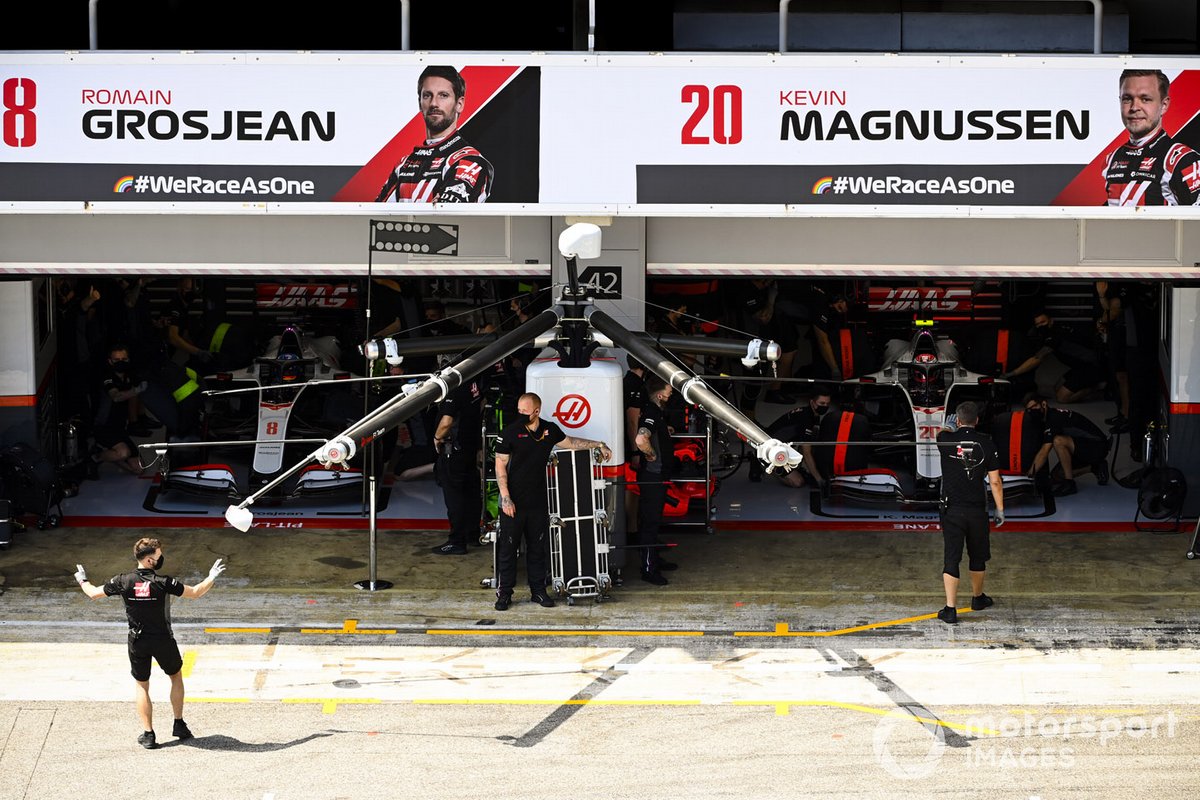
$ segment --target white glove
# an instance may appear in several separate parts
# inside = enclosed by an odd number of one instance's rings
[[[214,579],[220,576],[225,569],[225,565],[222,564],[222,559],[217,559],[212,566],[208,575],[209,579]]]
[[[135,391],[139,394],[144,393],[148,388],[148,382],[143,380],[135,387]]]
[[[77,582],[81,584],[88,580],[86,572],[82,564],[77,564],[77,570],[74,575]]]

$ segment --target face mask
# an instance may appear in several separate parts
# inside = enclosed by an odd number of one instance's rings
[[[815,412],[817,417],[823,417],[829,411],[830,407],[829,405],[820,404],[815,407]]]
[[[518,412],[516,416],[517,416],[517,421],[522,425],[527,427],[530,423],[531,419],[531,415],[525,414]]]
[[[119,372],[124,371],[128,368],[130,364],[130,360],[116,360],[111,362],[114,370]]]
[[[156,561],[153,568],[157,570],[161,569],[164,563],[165,559],[165,555],[160,555]]]

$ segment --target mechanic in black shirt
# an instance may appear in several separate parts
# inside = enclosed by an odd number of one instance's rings
[[[479,452],[482,445],[482,419],[483,391],[478,381],[472,380],[461,385],[438,405],[439,420],[434,435],[434,445],[437,455],[434,472],[436,481],[442,488],[450,529],[448,541],[432,549],[436,555],[462,555],[467,553],[468,542],[472,539],[478,540],[482,509],[482,487],[479,466]]]
[[[1034,473],[1047,463],[1051,449],[1058,455],[1059,465],[1051,474],[1052,479],[1058,478],[1053,490],[1055,496],[1066,496],[1077,493],[1078,488],[1074,478],[1092,471],[1096,476],[1098,485],[1106,485],[1109,481],[1109,471],[1106,459],[1110,448],[1108,437],[1096,424],[1079,412],[1049,407],[1047,398],[1031,392],[1024,399],[1026,414],[1041,418],[1043,425],[1043,444],[1034,460],[1033,469]]]
[[[803,458],[800,466],[788,472],[777,475],[781,483],[794,488],[809,486],[820,487],[824,480],[813,453],[812,443],[818,441],[821,421],[831,408],[832,396],[827,389],[819,389],[805,404],[786,413],[769,425],[765,430],[769,435],[784,442],[799,443]],[[761,482],[763,467],[761,460],[751,457],[749,476],[750,482]]]
[[[538,394],[529,392],[520,395],[517,405],[517,420],[500,431],[495,443],[495,472],[500,495],[500,525],[496,548],[498,578],[496,610],[503,611],[509,609],[516,580],[518,549],[523,537],[526,556],[526,568],[532,601],[547,608],[556,604],[545,592],[548,580],[549,524],[547,469],[550,454],[556,445],[563,449],[600,449],[604,462],[613,456],[606,443],[568,436],[554,423],[539,419],[542,403]]]
[[[945,428],[937,435],[942,471],[941,488],[941,523],[944,541],[943,580],[946,604],[937,616],[945,623],[957,623],[956,597],[960,578],[959,567],[965,542],[968,555],[972,593],[971,610],[983,610],[995,602],[983,592],[986,564],[990,557],[989,525],[984,477],[986,476],[995,505],[995,527],[1004,524],[1004,496],[996,449],[991,436],[976,429],[979,413],[977,404],[968,400],[956,407],[957,429]]]
[[[181,673],[183,661],[171,627],[170,596],[198,599],[206,594],[225,568],[220,558],[215,561],[207,577],[194,587],[186,585],[176,578],[157,574],[165,563],[161,543],[157,538],[141,538],[133,545],[137,570],[114,576],[100,588],[90,583],[83,565],[77,565],[75,577],[82,591],[93,600],[119,595],[123,598],[129,627],[128,652],[133,677],[137,684],[136,696],[137,710],[144,729],[137,742],[148,750],[157,747],[152,721],[152,705],[148,691],[152,657],[171,680],[170,700],[174,714],[173,735],[182,741],[193,737],[183,718],[184,685]]]
[[[671,430],[667,422],[666,407],[674,389],[659,376],[647,375],[644,389],[646,401],[641,410],[635,441],[642,463],[638,474],[639,498],[638,533],[636,540],[641,549],[641,578],[654,585],[666,585],[669,581],[660,573],[676,569],[678,565],[660,558],[658,535],[662,520],[669,482],[677,468]]]
[[[1028,336],[1033,355],[1002,377],[1009,380],[1036,370],[1048,355],[1055,355],[1068,369],[1056,391],[1056,400],[1061,403],[1073,403],[1087,399],[1092,393],[1102,388],[1105,382],[1106,371],[1101,361],[1098,343],[1055,323],[1052,317],[1044,310],[1037,310],[1033,317],[1034,326]]]
[[[165,313],[167,339],[171,347],[172,357],[181,352],[185,354],[188,362],[194,369],[203,372],[203,367],[212,360],[213,354],[199,345],[203,326],[203,312],[195,279],[188,277],[180,278]]]
[[[645,402],[645,366],[631,357],[627,357],[628,369],[623,379],[624,412],[626,441],[625,450],[630,469],[635,473],[641,466],[641,456],[636,445],[636,439],[641,410]],[[626,530],[628,541],[637,541],[638,521],[639,495],[628,483],[625,492]]]
[[[100,463],[114,463],[120,468],[134,475],[140,475],[143,468],[134,443],[130,437],[129,425],[131,416],[130,403],[148,388],[146,381],[136,382],[132,372],[128,348],[123,345],[115,345],[110,349],[98,399],[97,413],[93,429],[95,445],[87,463],[88,475],[94,479],[98,477],[97,468]]]

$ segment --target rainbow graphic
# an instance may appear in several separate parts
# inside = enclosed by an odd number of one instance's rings
[[[832,176],[827,176],[819,179],[813,184],[812,191],[812,195],[822,195],[828,193],[831,189],[833,181]]]
[[[131,191],[133,188],[134,176],[128,175],[119,179],[114,186],[114,193],[123,193]]]

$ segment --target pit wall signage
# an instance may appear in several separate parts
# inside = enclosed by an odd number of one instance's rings
[[[676,56],[459,54],[408,56],[304,54],[36,54],[0,53],[0,201],[367,203],[444,206],[456,203],[729,207],[750,204],[812,205],[1091,206],[1194,205],[1200,191],[1200,70],[1179,58],[746,55]],[[1169,140],[1130,144],[1119,79],[1124,69],[1162,70],[1170,99],[1148,98]],[[439,118],[418,95],[418,78],[430,67],[453,68],[466,88]]]

